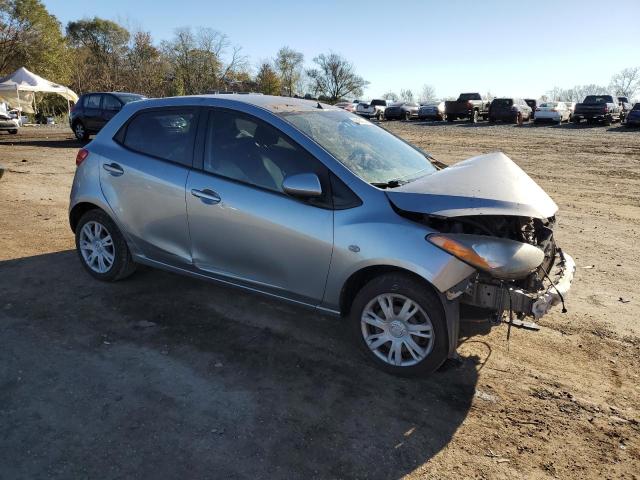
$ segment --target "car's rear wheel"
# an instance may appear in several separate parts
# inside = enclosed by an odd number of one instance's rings
[[[387,372],[404,376],[413,376],[426,375],[436,370],[446,360],[448,351],[448,339],[444,314],[440,301],[434,293],[421,282],[406,274],[396,273],[379,276],[366,284],[355,297],[350,313],[350,321],[353,338],[368,359]]]
[[[446,120],[450,123],[454,122],[455,118],[454,116],[450,115],[446,115]]]
[[[408,112],[408,111],[404,113],[404,120],[406,121],[410,121],[411,119],[411,112]]]
[[[115,224],[107,214],[101,210],[95,209],[87,212],[82,216],[76,227],[76,249],[84,267],[94,278],[104,281],[116,281],[127,277],[133,273],[136,267],[124,238]]]
[[[473,111],[470,116],[470,122],[473,123],[477,123],[478,121],[478,117],[479,115],[477,110],[473,110]]]
[[[78,121],[74,123],[73,131],[76,138],[81,141],[85,141],[87,140],[89,136],[84,125],[81,121]]]

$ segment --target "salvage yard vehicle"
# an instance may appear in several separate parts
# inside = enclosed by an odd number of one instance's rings
[[[125,104],[135,101],[145,99],[145,97],[139,94],[120,92],[95,92],[82,95],[72,109],[69,118],[69,124],[77,139],[81,141],[86,141],[90,135],[98,133],[108,121],[120,111]]]
[[[524,99],[518,98],[495,98],[491,103],[489,110],[489,122],[503,121],[513,123],[520,123],[530,120],[532,115],[531,107],[528,106]]]
[[[20,126],[20,121],[16,118],[12,118],[9,116],[0,115],[0,131],[6,131],[10,134],[17,134],[19,130]]]
[[[418,112],[418,118],[421,120],[445,120],[445,102],[435,103],[427,104],[420,106]]]
[[[537,100],[533,99],[524,99],[526,103],[532,110],[531,118],[534,119],[536,114],[536,110],[538,105],[537,102]]]
[[[452,122],[457,119],[468,119],[470,122],[475,123],[481,118],[486,119],[488,115],[489,102],[485,101],[479,93],[463,93],[454,101],[445,101],[445,113],[447,121]]]
[[[127,104],[77,156],[68,214],[80,261],[89,274],[100,281],[116,281],[131,275],[139,263],[264,294],[346,318],[355,343],[370,360],[388,372],[409,376],[428,374],[457,352],[461,304],[479,307],[500,320],[505,313],[538,319],[563,300],[571,285],[575,266],[573,259],[556,245],[553,231],[558,208],[551,198],[507,156],[498,152],[478,156],[449,167],[369,121],[332,106],[296,99],[267,96],[211,96],[157,99]]]
[[[374,118],[379,121],[384,118],[386,107],[391,104],[391,102],[383,99],[375,99],[368,103],[362,102],[357,105],[356,109],[356,113],[366,118]]]
[[[385,109],[385,119],[390,120],[410,120],[418,117],[419,104],[413,102],[397,102],[392,104]]]
[[[564,102],[544,102],[539,105],[536,110],[536,114],[534,119],[534,123],[538,123],[546,121],[553,122],[560,124],[564,121],[570,122],[569,121],[571,117],[571,113]]]
[[[15,116],[10,113],[7,108],[7,104],[3,102],[0,102],[0,131],[6,131],[11,134],[17,134],[20,127],[20,123],[19,116]]]
[[[610,125],[616,121],[620,121],[621,117],[622,108],[619,103],[617,97],[613,95],[587,95],[582,103],[576,104],[572,118],[573,124],[580,124],[584,119],[589,123],[601,122],[606,125]]]
[[[629,101],[627,97],[619,96],[617,98],[620,106],[621,108],[620,117],[620,121],[621,123],[625,121],[625,119],[631,110],[632,109],[632,105]]]
[[[636,103],[633,107],[629,113],[626,118],[625,125],[629,127],[640,127],[640,103]]]

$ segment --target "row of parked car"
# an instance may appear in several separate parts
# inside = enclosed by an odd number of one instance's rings
[[[578,124],[584,121],[591,123],[599,122],[609,125],[615,122],[626,122],[630,126],[640,125],[640,102],[632,106],[627,98],[613,95],[588,95],[582,103],[556,101],[538,102],[537,100],[512,97],[495,98],[490,101],[484,100],[479,93],[461,93],[457,100],[436,102],[421,105],[414,102],[394,102],[382,99],[375,99],[370,102],[342,102],[335,105],[339,107],[367,118],[379,120],[435,120],[451,122],[462,119],[475,123],[482,119],[491,122],[499,122],[520,123],[529,121],[558,123],[571,122]]]

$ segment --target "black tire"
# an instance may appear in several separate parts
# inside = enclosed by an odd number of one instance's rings
[[[368,282],[358,293],[353,301],[349,315],[350,328],[353,340],[364,355],[380,369],[392,374],[406,377],[425,376],[437,370],[445,361],[448,355],[448,337],[444,312],[440,301],[434,292],[419,280],[407,274],[399,273],[392,273],[379,276]],[[381,294],[392,294],[401,295],[410,299],[418,305],[427,315],[432,327],[431,350],[424,358],[414,365],[406,366],[391,365],[377,356],[368,346],[363,334],[361,319],[363,312],[369,303]],[[409,352],[405,346],[403,351],[401,346],[401,356],[405,354],[409,360]]]
[[[81,121],[76,121],[73,125],[73,131],[75,136],[77,140],[84,142],[88,140],[89,136],[89,135],[84,125]]]
[[[90,275],[99,280],[110,282],[121,280],[133,274],[136,268],[136,265],[132,258],[126,242],[123,236],[116,225],[108,215],[103,211],[99,209],[94,209],[85,213],[81,218],[76,227],[75,233],[76,245],[76,250],[83,266]],[[103,273],[98,272],[91,268],[85,259],[80,248],[81,234],[83,227],[89,222],[96,222],[105,228],[112,238],[114,259],[113,262],[107,271]]]
[[[477,110],[473,110],[471,114],[469,119],[471,123],[478,123],[478,120],[479,114]]]
[[[453,123],[455,119],[456,118],[451,115],[446,115],[446,121],[450,123]]]
[[[404,120],[406,121],[410,121],[411,119],[411,112],[408,112],[408,111],[404,113]]]
[[[603,122],[605,126],[611,126],[613,122],[613,118],[609,116],[607,118],[606,116]]]

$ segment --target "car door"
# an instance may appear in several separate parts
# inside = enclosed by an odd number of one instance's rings
[[[85,97],[83,108],[83,121],[85,128],[89,131],[94,132],[99,130],[99,121],[101,113],[102,94],[90,94]]]
[[[117,133],[108,151],[104,151],[100,174],[101,187],[105,197],[123,229],[140,252],[149,259],[173,266],[192,267],[185,197],[185,186],[189,171],[192,166],[193,154],[199,115],[197,108],[181,107],[142,109],[130,119]]]
[[[109,94],[104,94],[102,100],[101,113],[97,122],[97,129],[100,129],[112,118],[122,109],[122,104],[118,98],[113,95]]]
[[[194,265],[209,275],[261,291],[309,304],[318,304],[323,295],[333,247],[333,216],[327,170],[320,162],[271,125],[253,116],[227,109],[216,109],[209,112],[200,167],[190,173],[187,184],[187,207]],[[312,200],[294,198],[284,193],[282,187],[283,178],[298,173],[317,173],[323,187],[323,197]]]

